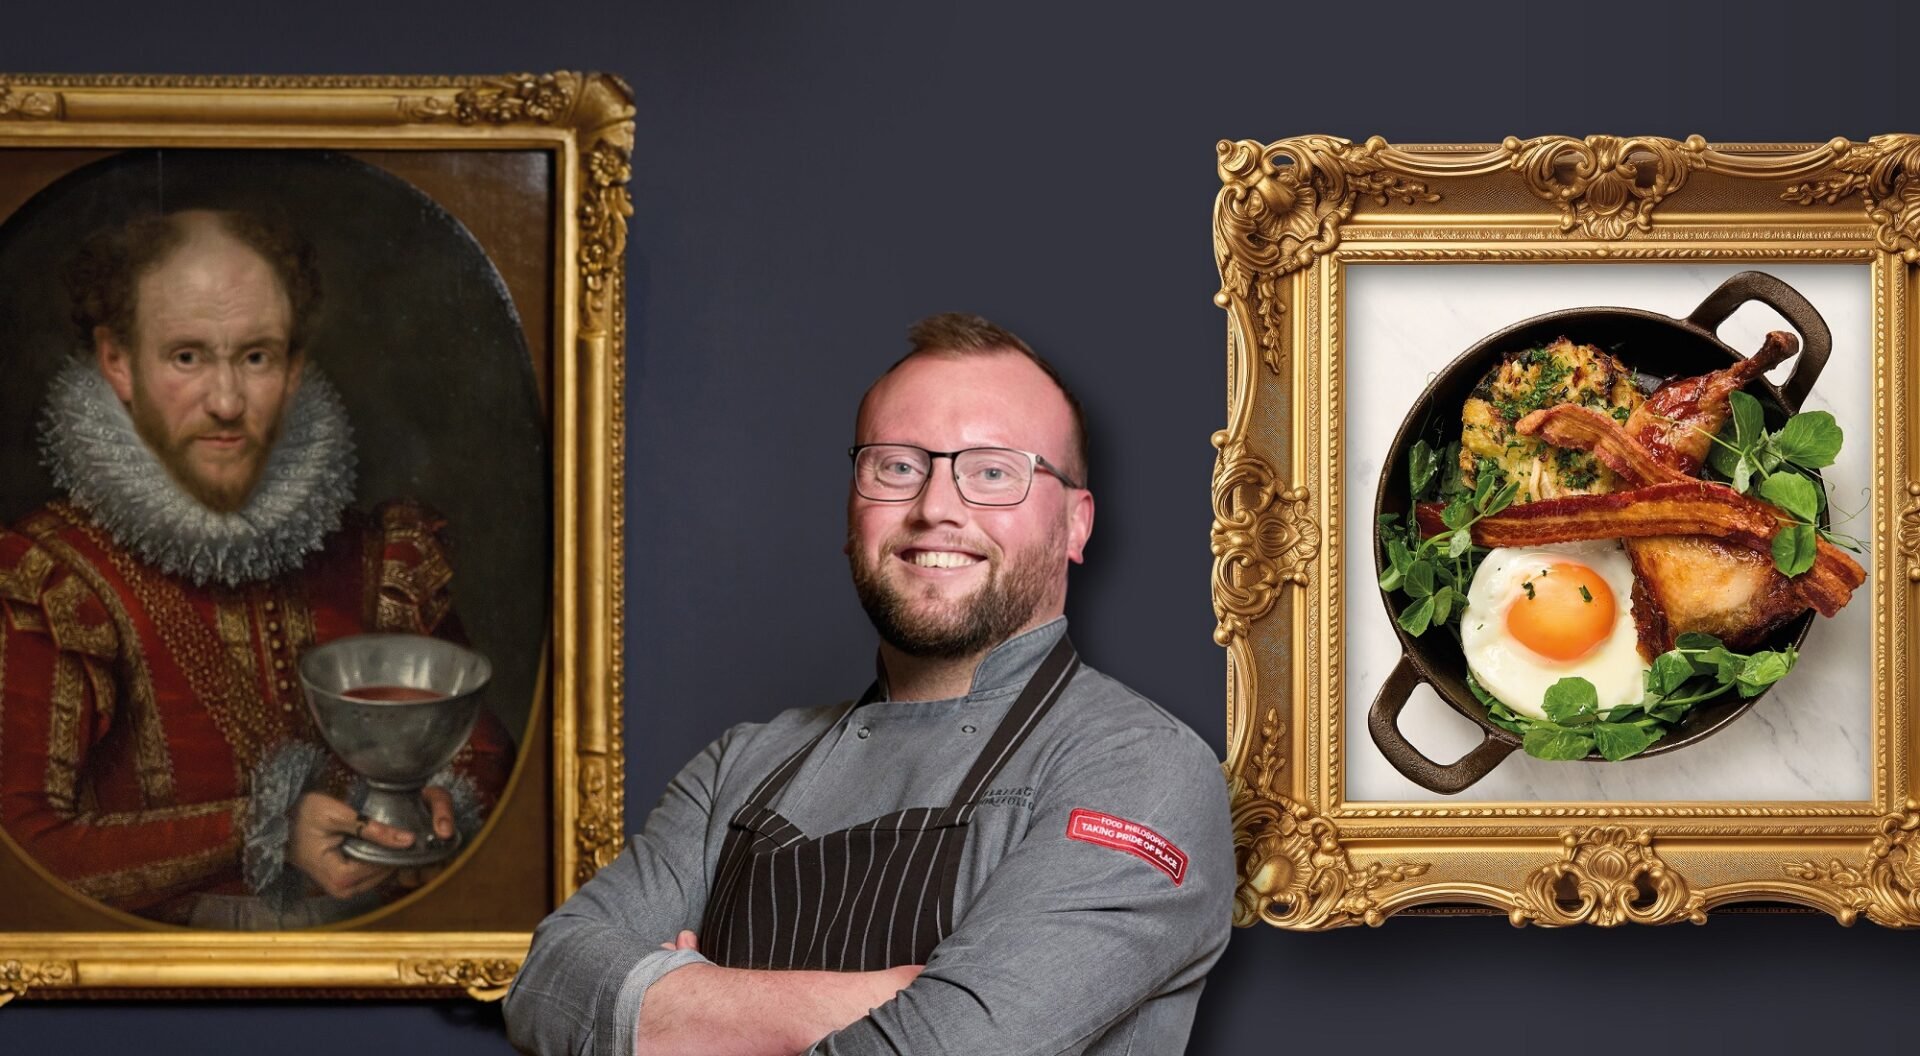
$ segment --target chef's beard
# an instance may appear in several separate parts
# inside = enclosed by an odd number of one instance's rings
[[[851,566],[856,591],[870,619],[883,640],[906,655],[924,659],[955,660],[976,656],[1008,639],[1025,627],[1046,597],[1055,570],[1063,560],[1063,532],[1056,532],[1043,542],[1017,554],[1005,564],[991,568],[987,581],[969,596],[949,603],[930,597],[913,598],[863,561],[859,547],[852,548]],[[899,560],[888,546],[879,559],[880,563]]]

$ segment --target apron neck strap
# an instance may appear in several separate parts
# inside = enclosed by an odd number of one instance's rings
[[[1029,679],[1010,710],[997,726],[966,777],[961,782],[951,806],[956,809],[970,806],[984,791],[1029,735],[1071,681],[1080,666],[1077,653],[1069,639],[1063,635]]]

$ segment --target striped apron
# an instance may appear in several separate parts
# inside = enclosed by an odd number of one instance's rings
[[[925,962],[935,947],[954,927],[953,905],[966,829],[981,795],[1070,682],[1079,665],[1074,647],[1063,636],[1032,676],[983,749],[948,806],[909,808],[818,837],[809,837],[768,806],[827,734],[841,725],[836,720],[767,776],[732,818],[698,934],[700,953],[722,967],[863,971]],[[854,708],[878,698],[877,685]]]

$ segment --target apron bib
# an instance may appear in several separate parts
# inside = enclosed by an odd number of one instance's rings
[[[809,837],[769,806],[821,741],[847,717],[845,713],[768,775],[731,819],[699,933],[700,952],[719,966],[745,968],[862,971],[925,963],[935,946],[954,928],[953,906],[966,830],[977,800],[1064,690],[1079,666],[1076,651],[1063,636],[1041,664],[990,737],[948,806],[908,808],[817,837]],[[877,698],[877,684],[855,707]]]

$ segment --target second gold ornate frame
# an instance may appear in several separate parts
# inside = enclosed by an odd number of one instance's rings
[[[24,172],[6,188],[0,219],[46,181],[102,155],[129,149],[323,152],[362,160],[403,180],[428,180],[499,268],[526,334],[551,463],[545,493],[551,561],[543,570],[549,626],[537,661],[531,723],[512,785],[474,851],[502,843],[511,801],[525,821],[508,845],[526,864],[510,885],[480,869],[452,869],[419,896],[342,927],[263,933],[226,933],[155,926],[81,898],[12,846],[0,842],[0,866],[12,914],[0,929],[0,1006],[19,996],[279,994],[385,996],[464,993],[487,1000],[502,997],[527,948],[532,924],[619,853],[624,841],[621,714],[622,632],[624,265],[633,111],[630,89],[614,76],[562,73],[498,77],[194,78],[0,75],[0,161]],[[518,204],[511,220],[489,215],[488,202],[508,197]],[[513,904],[507,925],[490,907]],[[502,184],[531,172],[509,195]],[[519,159],[503,170],[489,159]]]
[[[1920,813],[1911,694],[1916,593],[1920,588],[1920,484],[1914,465],[1914,336],[1920,321],[1920,135],[1818,144],[1723,144],[1652,137],[1510,138],[1497,145],[1394,146],[1321,136],[1219,143],[1214,243],[1228,325],[1228,422],[1214,438],[1213,601],[1228,665],[1228,760],[1239,874],[1235,921],[1308,931],[1375,923],[1410,907],[1470,904],[1538,925],[1702,922],[1713,908],[1738,903],[1787,903],[1900,928],[1920,925]],[[1405,265],[1553,265],[1622,263],[1756,266],[1846,263],[1866,275],[1870,390],[1860,414],[1871,424],[1871,448],[1870,498],[1858,521],[1871,574],[1852,604],[1870,606],[1870,755],[1860,779],[1865,794],[1825,800],[1458,801],[1436,798],[1348,798],[1350,727],[1368,702],[1348,700],[1348,581],[1374,579],[1372,555],[1344,543],[1349,523],[1373,520],[1372,499],[1345,482],[1348,308],[1354,268]]]

